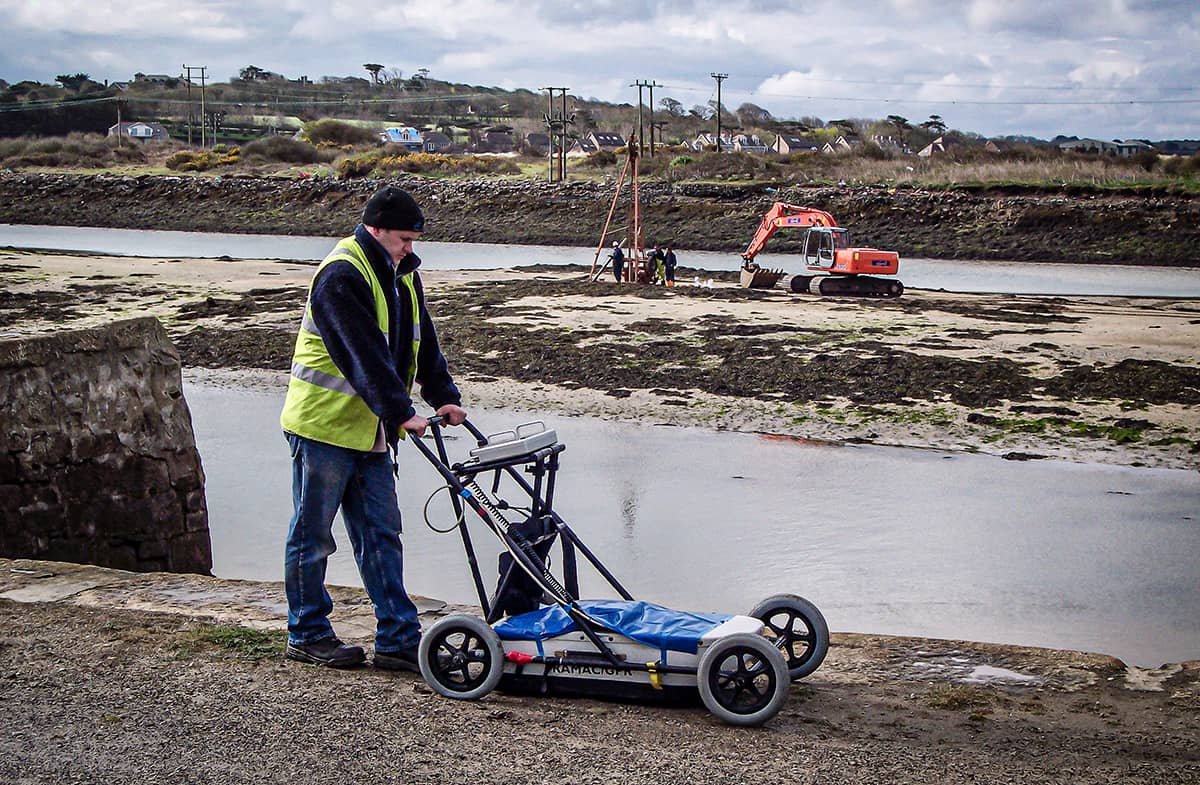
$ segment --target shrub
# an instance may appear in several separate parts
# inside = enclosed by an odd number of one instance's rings
[[[330,162],[336,155],[332,152],[318,149],[312,145],[286,136],[271,136],[245,144],[244,151],[245,158],[254,160],[300,164]]]
[[[368,176],[373,173],[381,175],[400,173],[414,173],[444,175],[486,174],[519,174],[521,170],[516,164],[507,158],[488,156],[452,156],[428,153],[407,153],[389,154],[380,150],[358,156],[345,157],[337,165],[339,176],[345,179]]]
[[[346,145],[373,145],[378,143],[379,139],[378,132],[368,128],[332,119],[323,119],[304,124],[301,131],[301,137],[311,144],[316,145],[327,142],[339,147]]]
[[[207,171],[220,166],[234,165],[240,162],[240,148],[234,147],[223,153],[214,150],[204,151],[198,151],[184,150],[176,152],[167,158],[164,164],[169,170],[185,172],[190,171]]]
[[[605,168],[616,164],[617,157],[615,152],[601,149],[587,155],[581,165],[593,168]]]
[[[1163,167],[1163,171],[1172,176],[1195,176],[1200,175],[1200,152],[1189,157],[1175,156],[1164,161]]]
[[[894,158],[894,154],[888,150],[873,142],[869,142],[861,145],[857,150],[858,154],[867,159],[874,160],[889,160]]]
[[[674,167],[681,166],[693,163],[694,159],[690,156],[684,155],[675,157],[671,160],[669,166]]]
[[[142,143],[124,141],[119,147],[117,140],[96,134],[73,133],[63,137],[23,137],[0,139],[0,166],[15,169],[25,167],[58,167],[101,168],[116,163],[141,163],[147,161]]]

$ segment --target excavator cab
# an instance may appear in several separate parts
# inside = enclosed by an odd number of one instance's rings
[[[828,269],[834,267],[837,250],[849,248],[849,237],[846,229],[838,227],[812,227],[807,230],[803,248],[803,256],[805,264],[811,268],[817,268]]]

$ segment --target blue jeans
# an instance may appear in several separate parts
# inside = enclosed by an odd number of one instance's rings
[[[288,620],[289,642],[296,644],[312,643],[334,635],[328,616],[334,606],[324,584],[328,557],[336,550],[331,528],[339,506],[363,584],[374,605],[377,624],[375,651],[390,652],[417,646],[421,637],[417,610],[403,586],[403,550],[401,540],[401,522],[389,453],[358,452],[286,433],[293,460],[293,511],[285,553],[285,587],[289,608]]]

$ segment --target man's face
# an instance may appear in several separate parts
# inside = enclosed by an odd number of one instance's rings
[[[401,230],[370,227],[371,233],[375,238],[388,252],[397,264],[412,251],[414,241],[420,237],[421,232],[408,230]]]

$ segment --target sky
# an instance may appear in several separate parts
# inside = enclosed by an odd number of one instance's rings
[[[377,0],[141,0],[130,4],[103,0],[0,0],[0,79],[52,83],[56,74],[84,72],[99,81],[129,80],[135,72],[179,75],[185,66],[206,66],[209,81],[227,81],[248,65],[295,77],[366,76],[362,63],[378,63],[407,75],[426,67],[432,79],[515,89],[568,86],[570,95],[636,104],[635,81],[656,81],[655,101],[670,96],[688,108],[716,99],[716,73],[729,75],[721,83],[721,103],[730,111],[749,101],[782,118],[880,118],[898,114],[916,125],[936,113],[951,128],[989,136],[1026,135],[1047,139],[1059,134],[1106,139],[1200,139],[1200,3],[1194,0],[864,0],[857,2],[761,0]]]

